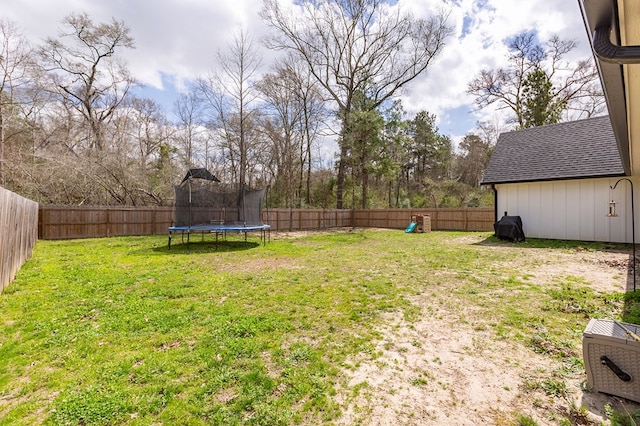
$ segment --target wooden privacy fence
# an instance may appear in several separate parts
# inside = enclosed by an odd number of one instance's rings
[[[344,227],[352,226],[352,211],[333,209],[328,210],[322,209],[269,209],[269,212],[263,211],[263,220],[267,223],[271,225],[271,230],[280,231],[288,231],[305,230],[322,229]]]
[[[271,209],[263,211],[263,219],[270,224],[272,231],[286,231],[324,229],[344,227],[373,227],[397,229],[404,229],[409,225],[412,215],[421,214],[430,215],[431,230],[493,231],[494,208],[462,208],[460,209],[385,209],[363,210],[311,209]],[[101,207],[40,206],[38,236],[42,239],[64,239],[138,235],[163,234],[168,232],[167,228],[173,224],[174,208],[168,207]]]
[[[409,224],[412,215],[428,215],[430,218],[431,230],[440,230],[479,231],[493,231],[494,217],[495,213],[493,208],[451,208],[433,209],[426,208],[422,209],[386,209],[354,210],[354,226],[359,227],[375,227],[397,229],[405,229]]]
[[[148,207],[74,206],[40,206],[38,235],[40,239],[66,239],[120,236],[150,235],[167,233],[167,228],[173,223],[174,209],[170,207]]]
[[[31,255],[37,240],[38,218],[38,203],[20,196],[1,187],[0,189],[0,293],[14,279],[16,273],[22,265]]]

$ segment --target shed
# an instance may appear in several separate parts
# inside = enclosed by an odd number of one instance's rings
[[[586,119],[502,133],[499,137],[481,184],[494,188],[496,219],[504,212],[522,218],[524,233],[529,238],[543,238],[594,241],[631,242],[631,187],[620,183],[614,192],[611,188],[620,178],[625,177],[625,172],[614,133],[608,115]],[[609,203],[613,198],[617,201],[619,218],[608,218]]]

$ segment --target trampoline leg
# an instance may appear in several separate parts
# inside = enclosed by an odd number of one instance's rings
[[[171,231],[169,231],[168,242],[168,249],[169,251],[171,247],[171,243],[172,235]]]

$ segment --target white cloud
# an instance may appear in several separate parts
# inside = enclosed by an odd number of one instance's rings
[[[536,30],[542,40],[548,40],[553,33],[564,39],[575,39],[579,46],[566,58],[571,60],[584,59],[591,55],[590,48],[578,4],[563,0],[532,0],[525,2],[509,0],[456,0],[445,3],[450,9],[450,23],[454,28],[454,35],[448,42],[442,54],[424,76],[414,83],[404,102],[406,109],[412,112],[424,109],[437,115],[440,131],[459,141],[476,121],[494,121],[505,118],[505,112],[490,107],[480,111],[474,110],[473,99],[466,91],[468,83],[483,69],[493,69],[507,65],[508,51],[504,43],[509,38],[523,31]],[[434,2],[415,2],[405,0],[403,6],[411,9],[416,16],[428,16],[429,11],[434,9]],[[467,110],[466,116],[461,112]]]

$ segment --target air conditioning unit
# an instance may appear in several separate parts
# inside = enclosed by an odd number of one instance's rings
[[[600,392],[625,398],[633,401],[640,402],[640,336],[640,325],[632,324],[609,320],[592,319],[587,326],[583,334],[583,350],[584,364],[587,376],[587,385],[595,392]]]

